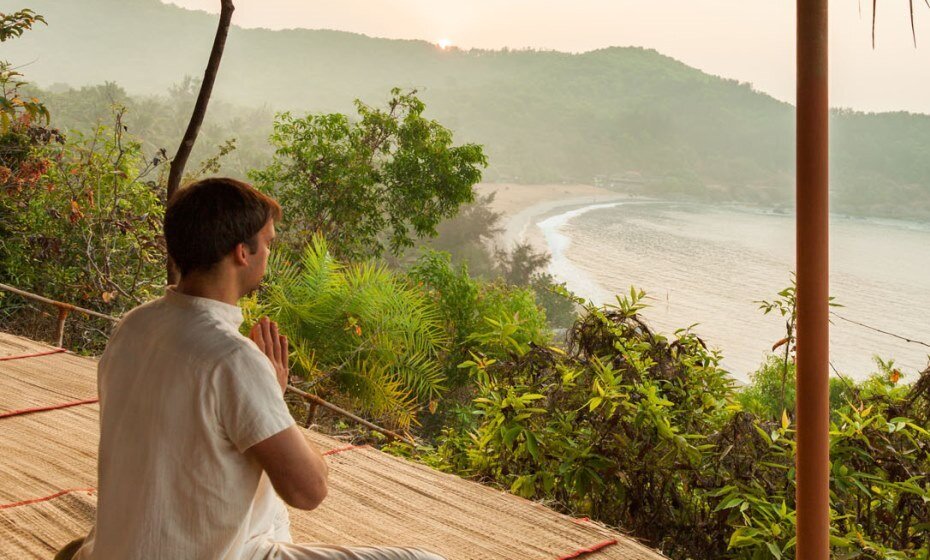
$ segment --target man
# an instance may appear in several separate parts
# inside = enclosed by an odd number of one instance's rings
[[[301,435],[282,398],[288,378],[288,341],[266,317],[253,326],[248,339],[239,333],[242,317],[237,301],[257,288],[263,276],[281,209],[275,201],[240,181],[213,177],[182,189],[170,201],[165,216],[165,236],[168,250],[182,277],[159,299],[137,307],[124,316],[113,333],[98,366],[101,429],[98,464],[98,506],[95,524],[86,539],[71,544],[57,557],[84,560],[230,559],[442,560],[439,556],[416,549],[292,544],[285,502],[298,509],[313,510],[326,498],[328,468],[322,455]]]

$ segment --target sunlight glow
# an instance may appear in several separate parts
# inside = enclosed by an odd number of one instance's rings
[[[442,38],[444,39],[440,39],[437,43],[440,49],[445,50],[452,46],[452,41],[448,39]]]

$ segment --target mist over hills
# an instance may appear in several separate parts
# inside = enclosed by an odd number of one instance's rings
[[[606,184],[628,191],[659,196],[684,196],[705,201],[738,202],[783,207],[791,203],[794,165],[794,107],[752,89],[750,85],[712,76],[648,49],[610,48],[579,54],[544,51],[441,50],[428,42],[380,39],[339,31],[234,29],[230,33],[214,97],[227,103],[211,106],[211,119],[230,118],[257,107],[300,112],[351,112],[354,98],[373,105],[385,102],[391,87],[416,88],[428,107],[428,115],[454,130],[457,140],[483,143],[491,161],[486,180],[534,183],[576,182]],[[46,16],[49,24],[3,45],[2,57],[22,66],[27,79],[53,91],[113,81],[133,95],[163,95],[187,76],[201,76],[216,28],[216,16],[147,0],[0,0],[0,12],[29,7]],[[930,149],[930,116],[904,113],[868,114],[843,110],[833,114],[833,208],[851,214],[930,219],[930,160],[922,156]],[[242,134],[255,134],[254,124]]]

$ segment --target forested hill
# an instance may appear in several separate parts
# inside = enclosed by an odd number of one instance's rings
[[[264,106],[299,111],[350,111],[355,97],[373,105],[385,102],[391,87],[417,88],[431,115],[455,131],[458,140],[482,142],[492,162],[486,179],[525,182],[602,182],[653,195],[683,194],[706,200],[733,201],[780,205],[790,201],[793,179],[793,108],[738,82],[711,76],[649,49],[611,48],[580,54],[545,51],[443,51],[428,42],[379,39],[343,32],[307,30],[254,30],[232,29],[214,96],[244,107]],[[49,25],[3,45],[2,57],[20,65],[29,80],[49,89],[115,82],[133,94],[164,94],[187,76],[201,76],[215,31],[216,16],[163,4],[156,0],[0,0],[0,13],[29,6],[47,17]],[[930,116],[903,113],[871,114],[842,111],[833,116],[834,209],[857,214],[930,218]]]

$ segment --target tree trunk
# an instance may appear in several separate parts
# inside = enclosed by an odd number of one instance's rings
[[[198,135],[205,115],[223,53],[234,8],[233,0],[221,0],[221,11],[217,30],[211,52],[192,115],[175,157],[171,160],[167,189],[167,201],[170,201],[180,185],[186,164]],[[169,255],[167,266],[167,281],[169,285],[177,283],[180,275]]]

